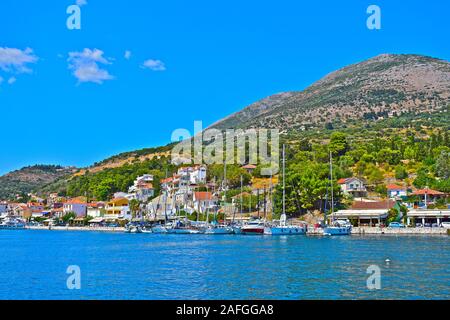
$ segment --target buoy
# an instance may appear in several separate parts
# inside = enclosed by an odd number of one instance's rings
[[[389,259],[385,259],[385,263],[388,264],[389,264],[391,260]]]

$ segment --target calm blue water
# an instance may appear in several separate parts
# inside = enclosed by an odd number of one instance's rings
[[[16,231],[0,230],[0,299],[422,299],[450,299],[450,236],[394,236],[308,237],[304,236],[282,237],[248,236],[162,235],[32,230]],[[366,288],[366,268],[373,263],[381,268],[381,290],[371,291]],[[69,290],[66,285],[67,275],[66,270],[69,265],[78,265],[81,269],[81,290]],[[392,261],[388,266],[384,262],[387,257]]]

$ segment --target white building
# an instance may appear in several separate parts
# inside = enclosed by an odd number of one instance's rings
[[[338,180],[337,182],[340,186],[341,190],[344,194],[348,194],[353,196],[354,197],[363,197],[367,196],[367,190],[365,186],[363,181],[361,179],[354,177],[350,177],[352,178],[343,178]]]
[[[134,198],[140,201],[146,202],[150,198],[154,196],[153,179],[153,175],[149,174],[145,174],[136,178],[133,185],[129,189],[129,193],[134,195]]]
[[[205,166],[197,166],[196,168],[195,166],[190,174],[190,183],[193,184],[202,184],[206,183],[206,180],[207,170]]]

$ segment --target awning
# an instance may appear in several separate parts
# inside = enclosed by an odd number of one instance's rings
[[[89,223],[99,223],[104,221],[104,219],[100,217],[96,217],[98,218],[94,218],[89,221]]]

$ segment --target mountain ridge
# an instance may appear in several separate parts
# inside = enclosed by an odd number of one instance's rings
[[[225,129],[231,127],[247,128],[256,127],[287,129],[305,129],[301,126],[314,126],[328,122],[364,119],[368,115],[375,113],[394,116],[407,112],[432,112],[439,111],[450,103],[450,63],[445,60],[414,54],[382,54],[367,60],[346,66],[338,70],[329,73],[303,90],[278,93],[262,99],[227,117],[214,123],[210,128]]]

